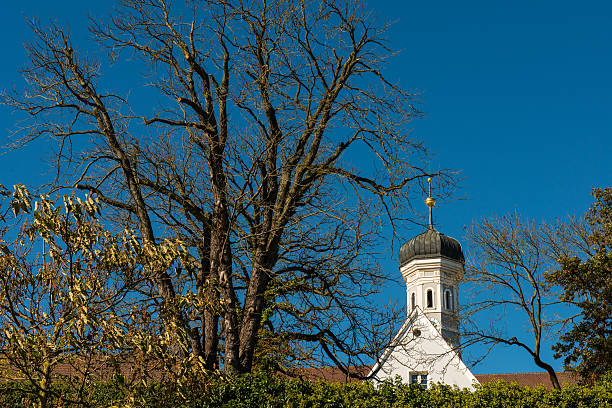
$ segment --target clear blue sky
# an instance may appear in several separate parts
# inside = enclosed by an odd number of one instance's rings
[[[582,214],[591,202],[590,191],[593,186],[609,186],[612,179],[611,107],[612,101],[612,3],[605,1],[442,1],[371,1],[379,19],[395,21],[388,34],[394,48],[403,52],[391,61],[389,74],[406,88],[422,91],[424,117],[414,122],[414,133],[436,154],[432,166],[460,170],[462,179],[454,201],[440,202],[435,212],[439,230],[461,240],[464,228],[481,217],[518,210],[524,215],[538,220]],[[39,17],[43,22],[53,18],[69,25],[75,37],[84,38],[88,14],[103,16],[111,10],[106,1],[90,2],[67,0],[46,1],[31,0],[23,2],[5,2],[2,7],[0,35],[3,40],[3,57],[0,72],[2,88],[21,84],[17,69],[26,63],[22,44],[31,38],[24,17]],[[46,178],[45,151],[30,149],[2,157],[0,183],[9,186],[18,182],[36,185]],[[473,370],[477,373],[539,371],[526,354],[501,349]],[[13,126],[15,118],[3,107],[0,112],[3,135]],[[402,288],[392,291],[400,303],[405,300]],[[384,267],[397,271],[397,263],[389,261]],[[421,232],[416,228],[404,234],[408,237]]]

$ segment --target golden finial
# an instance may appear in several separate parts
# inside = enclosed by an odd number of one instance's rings
[[[427,181],[428,181],[429,187],[429,192],[428,196],[425,201],[425,203],[429,209],[429,223],[428,228],[433,229],[433,208],[435,205],[435,201],[431,196],[431,182],[432,180],[430,176]]]

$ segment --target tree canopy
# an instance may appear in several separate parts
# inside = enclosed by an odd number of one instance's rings
[[[559,259],[560,268],[549,275],[550,282],[561,286],[563,290],[561,299],[578,307],[581,313],[581,320],[563,334],[554,348],[558,357],[563,357],[566,367],[576,369],[586,380],[592,380],[612,371],[612,209],[612,188],[608,187],[603,189],[592,189],[595,201],[585,216],[589,232],[584,250],[584,257],[572,256],[564,256]]]
[[[361,2],[328,0],[216,1],[121,0],[110,19],[92,19],[90,29],[97,50],[107,51],[112,63],[139,67],[144,76],[126,89],[104,76],[109,66],[74,44],[68,32],[59,25],[32,23],[35,39],[27,48],[30,63],[23,71],[26,82],[22,92],[4,92],[3,102],[27,113],[32,120],[15,134],[14,147],[35,142],[50,143],[54,150],[56,177],[50,183],[48,193],[74,189],[87,192],[105,204],[105,224],[117,230],[134,229],[141,245],[158,245],[166,239],[181,241],[192,259],[183,267],[159,269],[147,277],[149,285],[129,294],[147,302],[153,317],[175,329],[188,354],[203,360],[207,369],[224,368],[239,372],[251,371],[258,348],[268,344],[283,347],[278,365],[321,357],[345,368],[379,352],[392,333],[390,316],[371,297],[388,277],[375,263],[382,227],[411,219],[410,202],[413,191],[420,191],[422,178],[433,175],[423,169],[427,151],[410,133],[410,121],[420,115],[415,95],[385,77],[385,68],[393,53],[385,39],[385,26],[378,23]],[[448,173],[437,173],[442,187],[453,183]],[[147,85],[146,100],[129,97]]]

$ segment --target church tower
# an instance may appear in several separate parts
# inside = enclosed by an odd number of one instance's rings
[[[414,308],[418,306],[451,346],[459,348],[459,321],[457,313],[458,305],[458,283],[464,275],[464,258],[461,246],[458,241],[437,231],[433,224],[433,208],[436,202],[431,196],[431,179],[428,179],[429,185],[429,197],[424,201],[429,208],[429,223],[426,231],[402,245],[399,251],[400,271],[406,284],[407,294],[407,313],[410,314]]]
[[[378,382],[399,377],[406,383],[418,384],[423,388],[428,388],[430,383],[443,383],[473,390],[478,381],[463,362],[459,351],[458,284],[464,273],[464,258],[461,246],[458,241],[439,232],[433,226],[433,209],[435,202],[431,195],[431,179],[429,179],[429,196],[425,202],[429,208],[429,221],[426,231],[410,240],[399,248],[400,271],[406,283],[407,295],[407,313],[406,320],[384,351],[376,361],[369,374],[374,381]]]

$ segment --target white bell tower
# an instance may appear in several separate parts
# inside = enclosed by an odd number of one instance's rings
[[[425,201],[429,209],[429,223],[426,231],[402,245],[399,251],[400,271],[406,283],[407,295],[407,315],[406,320],[374,365],[369,373],[376,382],[400,377],[406,383],[417,384],[422,388],[428,388],[430,383],[443,383],[473,390],[478,381],[461,359],[459,331],[458,306],[458,283],[464,272],[464,257],[459,241],[435,231],[432,212],[435,202],[431,195],[431,179],[429,179],[429,196]]]
[[[453,347],[458,348],[460,340],[459,335],[459,321],[457,313],[458,305],[458,283],[464,275],[464,258],[461,246],[458,241],[435,230],[433,223],[433,208],[436,202],[431,196],[431,177],[429,181],[429,197],[424,201],[429,208],[429,222],[427,230],[404,244],[399,250],[400,266],[400,271],[406,284],[407,294],[407,311],[409,315],[417,305],[440,332],[445,340]]]

